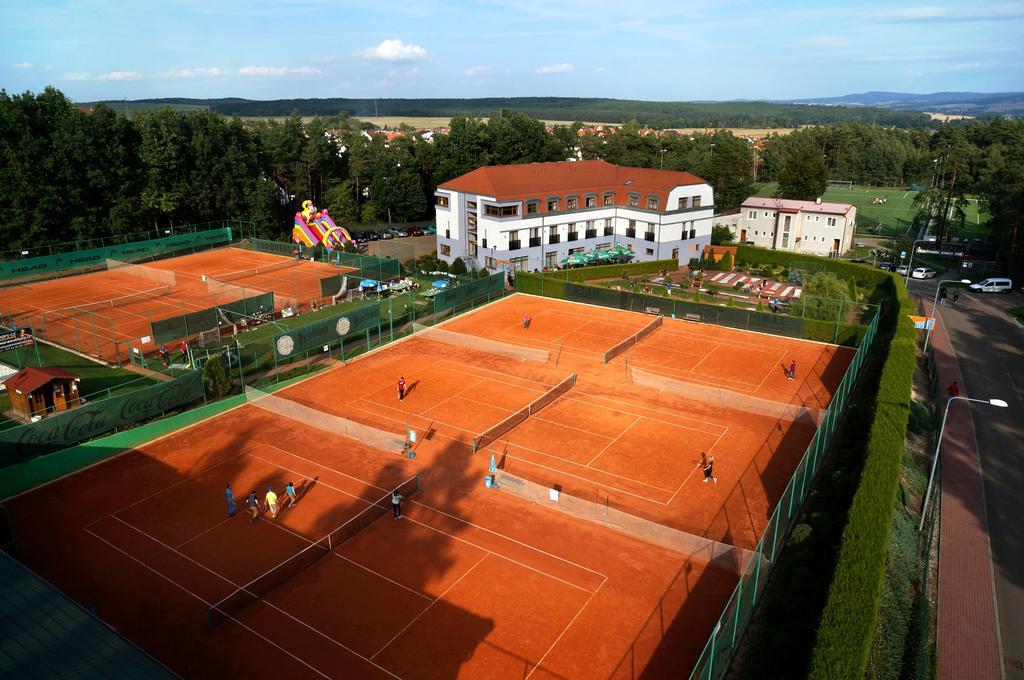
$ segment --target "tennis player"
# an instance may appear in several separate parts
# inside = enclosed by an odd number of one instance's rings
[[[397,519],[401,518],[401,504],[403,497],[397,490],[392,493],[392,506],[393,510],[394,518]]]
[[[717,478],[714,477],[713,472],[713,466],[714,462],[713,455],[709,456],[705,453],[702,453],[702,467],[704,474],[703,483],[707,483],[708,479],[710,479],[717,484]]]
[[[277,495],[273,490],[273,486],[269,486],[265,497],[268,509],[271,511],[272,518],[276,518],[278,511]]]
[[[523,317],[523,327],[524,329],[528,329],[530,327],[531,319],[528,313],[524,312]]]
[[[247,505],[251,514],[251,523],[255,523],[257,521],[259,512],[259,504],[255,490],[251,491],[246,500]]]
[[[289,508],[293,507],[297,502],[297,498],[293,482],[289,481],[286,487],[285,491],[288,497],[289,501]]]
[[[236,513],[236,506],[231,486],[229,483],[226,487],[226,498],[228,506],[228,517],[234,517]]]
[[[399,378],[397,385],[397,388],[399,401],[403,401],[405,393],[406,387],[406,383],[404,376]]]
[[[791,380],[795,380],[796,376],[797,364],[795,359],[793,359],[789,368],[788,377]]]

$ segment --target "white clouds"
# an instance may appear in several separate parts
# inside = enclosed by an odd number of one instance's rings
[[[166,76],[174,78],[218,77],[227,75],[227,71],[216,67],[211,67],[207,68],[199,68],[185,69],[169,72]]]
[[[1005,3],[991,4],[966,5],[954,7],[920,6],[876,12],[873,16],[877,20],[897,23],[904,22],[996,21],[1024,17],[1024,3],[1016,2]]]
[[[254,66],[247,66],[239,69],[238,74],[248,76],[271,76],[316,74],[322,72],[317,67],[305,66],[296,68],[282,67]]]
[[[112,81],[136,80],[144,77],[141,73],[133,71],[116,71],[103,74],[97,76],[97,80]]]
[[[402,61],[422,60],[428,57],[427,51],[421,46],[410,44],[406,44],[397,39],[383,40],[378,46],[364,49],[357,54],[367,60]]]
[[[542,75],[573,72],[574,68],[572,64],[564,63],[561,64],[544,66],[536,69],[536,73]]]
[[[595,72],[602,73],[606,72],[607,70],[605,66],[597,66],[594,68]]]
[[[20,69],[31,69],[35,66],[30,62],[19,62],[14,64],[13,63],[13,68]]]
[[[482,75],[490,71],[490,67],[479,65],[466,69],[462,71],[462,75],[473,77]]]
[[[82,81],[87,80],[91,77],[88,73],[84,72],[72,72],[63,75],[62,78],[63,80],[76,81]]]

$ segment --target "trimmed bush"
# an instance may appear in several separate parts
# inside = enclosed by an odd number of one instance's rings
[[[889,542],[910,409],[911,387],[916,358],[916,332],[907,316],[915,311],[901,284],[890,277],[888,285],[899,300],[895,321],[896,329],[880,379],[874,418],[868,435],[867,453],[859,485],[854,497],[843,533],[835,573],[819,626],[809,677],[816,679],[859,679],[865,675],[879,610]]]

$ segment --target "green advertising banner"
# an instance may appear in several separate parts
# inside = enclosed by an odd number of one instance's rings
[[[36,422],[0,431],[0,467],[16,464],[37,456],[55,452],[122,426],[150,418],[201,398],[203,394],[202,374],[197,370],[183,376],[129,393],[82,405],[61,413],[46,417]]]
[[[505,282],[505,273],[499,272],[483,278],[449,288],[442,289],[434,298],[434,308],[436,312],[442,311],[493,293],[499,293],[503,291]]]
[[[380,309],[377,303],[365,305],[345,314],[323,319],[313,323],[274,335],[274,351],[277,359],[287,359],[294,355],[303,353],[314,348],[318,348],[357,332],[378,326],[380,322]]]
[[[225,243],[229,243],[233,237],[230,226],[201,232],[188,233],[161,238],[51,255],[0,262],[0,279],[4,279],[43,274],[69,269],[105,266],[107,259],[130,261],[170,254],[182,250]]]

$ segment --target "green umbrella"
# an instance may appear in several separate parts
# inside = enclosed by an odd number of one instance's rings
[[[566,265],[564,264],[575,265],[582,264],[585,262],[579,253],[572,253],[562,260],[561,264]]]
[[[591,254],[591,258],[598,260],[606,260],[615,256],[611,253],[601,249],[595,249]]]
[[[620,244],[618,244],[612,248],[610,252],[614,257],[618,257],[627,258],[635,257],[636,253],[632,250]]]

